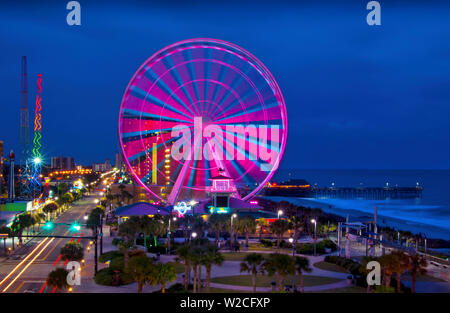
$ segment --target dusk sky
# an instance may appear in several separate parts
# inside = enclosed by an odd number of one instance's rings
[[[288,113],[289,133],[281,168],[387,168],[391,169],[450,168],[450,5],[443,2],[416,2],[380,1],[382,7],[381,26],[368,26],[366,22],[366,1],[339,2],[309,1],[296,4],[283,1],[197,1],[189,4],[185,1],[120,4],[113,1],[95,2],[81,0],[81,26],[67,26],[66,21],[66,1],[53,1],[43,5],[33,1],[24,6],[24,1],[0,3],[0,88],[1,92],[0,137],[5,143],[5,155],[10,149],[19,150],[20,66],[21,56],[26,55],[28,59],[30,122],[33,118],[37,73],[43,73],[43,153],[48,162],[53,155],[73,156],[77,164],[89,164],[111,158],[118,149],[117,123],[120,103],[127,84],[135,72],[152,54],[168,45],[181,40],[198,37],[216,38],[231,42],[249,51],[264,63],[276,79],[284,96]]]

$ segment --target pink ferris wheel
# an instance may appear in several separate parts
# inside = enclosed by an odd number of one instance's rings
[[[129,170],[139,184],[157,199],[173,204],[178,200],[203,198],[210,189],[211,179],[221,173],[233,179],[235,196],[247,200],[259,192],[274,174],[283,155],[287,136],[287,118],[285,104],[280,90],[272,75],[262,63],[247,51],[233,44],[215,39],[192,39],[179,42],[162,49],[149,58],[137,71],[126,88],[119,111],[119,137],[124,159]]]

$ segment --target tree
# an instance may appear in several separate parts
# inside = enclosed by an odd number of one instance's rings
[[[297,256],[295,258],[295,267],[297,272],[299,276],[299,282],[301,291],[304,292],[303,273],[303,272],[307,272],[308,273],[312,271],[312,268],[310,268],[309,263],[309,259],[305,257],[301,257]]]
[[[62,256],[62,258],[71,261],[80,261],[82,260],[84,255],[83,246],[80,244],[76,242],[68,242],[61,248],[60,252]]]
[[[18,238],[20,243],[22,243],[22,235],[24,230],[29,227],[33,225],[35,222],[34,218],[29,214],[21,214],[15,218],[11,226],[11,229],[13,233],[17,235]]]
[[[219,252],[217,246],[211,244],[207,244],[209,245],[204,246],[205,252],[202,256],[201,261],[201,265],[205,266],[206,272],[206,287],[208,293],[210,290],[210,282],[212,265],[216,265],[221,266],[224,260],[224,259],[223,255]]]
[[[295,265],[294,260],[291,256],[284,254],[273,253],[268,256],[270,257],[264,262],[264,268],[268,273],[270,277],[276,274],[277,278],[277,283],[279,291],[283,291],[283,284],[284,280],[287,275],[295,275]]]
[[[228,214],[211,214],[208,220],[209,230],[215,233],[215,243],[217,244],[219,240],[220,236],[220,233],[227,230],[227,223],[229,219],[230,218]]]
[[[293,234],[294,244],[296,244],[299,236],[300,231],[303,230],[304,225],[304,221],[301,217],[295,216],[293,216],[290,220],[290,227],[293,231]]]
[[[152,284],[160,284],[161,286],[161,293],[165,293],[165,287],[167,283],[176,280],[177,274],[176,276],[176,271],[174,265],[169,263],[164,264],[162,263],[158,263],[153,266],[153,269],[150,280]]]
[[[249,235],[251,233],[255,233],[257,224],[254,218],[250,216],[246,216],[238,220],[238,230],[241,234],[245,235],[246,241],[245,240],[246,246],[247,247],[248,247]]]
[[[277,220],[273,222],[270,226],[270,230],[273,234],[277,235],[277,248],[280,248],[280,244],[281,238],[285,232],[289,230],[289,223],[287,220],[283,219],[277,219]]]
[[[251,273],[252,277],[252,280],[253,292],[256,292],[256,282],[257,274],[259,273],[264,274],[264,269],[263,264],[264,258],[262,254],[255,253],[251,253],[246,256],[243,262],[240,263],[240,272],[246,272]]]
[[[191,251],[190,262],[193,268],[193,293],[197,293],[197,282],[199,282],[198,271],[199,265],[201,268],[201,256],[203,252],[201,247],[199,246],[191,246]]]
[[[54,202],[50,202],[44,206],[42,210],[43,212],[47,214],[48,217],[50,217],[52,213],[56,211],[58,209],[58,205]]]
[[[394,273],[396,273],[396,278],[397,284],[396,289],[397,293],[400,293],[401,289],[401,275],[408,269],[409,257],[402,251],[395,251],[390,254],[394,257],[394,262],[392,263],[391,268]]]
[[[412,285],[411,292],[415,294],[415,287],[417,276],[417,274],[422,275],[423,275],[427,272],[426,268],[428,264],[425,257],[421,256],[416,253],[417,254],[411,255],[409,256],[408,269],[411,273],[412,277]]]
[[[383,269],[383,283],[386,287],[390,287],[391,277],[393,273],[396,268],[396,265],[397,261],[395,255],[389,254],[385,254],[387,255],[384,255],[379,258],[380,264]]]
[[[185,243],[186,244],[181,245],[176,251],[178,258],[177,256],[177,261],[181,260],[184,264],[185,267],[184,286],[187,291],[188,287],[188,278],[190,265],[191,257],[191,252],[190,245]]]
[[[151,281],[154,274],[154,268],[151,259],[146,256],[134,256],[136,257],[131,257],[126,267],[127,271],[138,284],[138,293],[142,293],[142,290],[145,285]]]
[[[119,229],[118,234],[123,238],[123,242],[119,243],[119,248],[124,254],[124,267],[126,268],[128,264],[129,254],[129,249],[134,246],[136,237],[139,230],[139,217],[133,216],[126,221],[119,225]]]
[[[57,268],[49,273],[47,279],[47,286],[51,287],[55,287],[59,290],[63,290],[69,288],[69,285],[67,281],[67,278],[70,272],[63,268]]]

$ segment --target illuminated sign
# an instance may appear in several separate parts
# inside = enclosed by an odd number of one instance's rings
[[[188,205],[184,202],[183,201],[176,205],[174,206],[174,210],[178,212],[179,214],[184,215],[185,215],[187,211],[191,211],[192,210],[192,206]]]

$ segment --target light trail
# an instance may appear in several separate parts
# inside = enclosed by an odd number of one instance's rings
[[[2,290],[2,293],[6,292],[13,283],[18,279],[33,262],[38,258],[47,247],[55,238],[53,238],[49,240],[41,250],[22,270],[11,282],[11,283]],[[49,237],[45,238],[48,239],[48,238]]]
[[[0,286],[12,275],[13,275],[18,268],[31,257],[32,254],[43,244],[48,240],[48,237],[45,238],[45,239],[41,241],[41,242],[33,251],[29,253],[27,257],[18,264],[5,278],[0,282]]]

